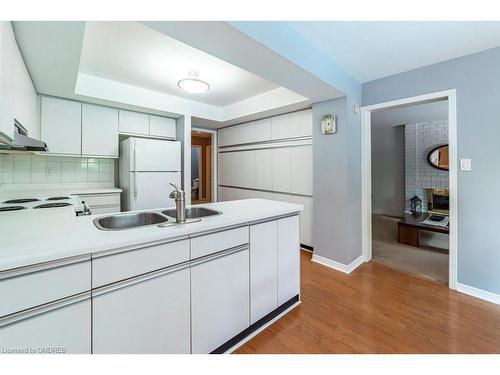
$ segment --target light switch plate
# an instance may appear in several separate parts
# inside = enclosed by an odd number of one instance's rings
[[[460,159],[460,167],[461,171],[470,171],[472,170],[471,163],[471,159]]]

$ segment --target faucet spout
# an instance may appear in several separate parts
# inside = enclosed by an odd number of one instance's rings
[[[173,186],[175,190],[174,190],[170,193],[169,197],[175,200],[176,208],[176,221],[177,223],[181,223],[186,221],[186,215],[185,196],[185,192],[182,190],[176,185],[172,183],[169,184]]]

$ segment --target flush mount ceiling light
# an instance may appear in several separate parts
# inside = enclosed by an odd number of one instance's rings
[[[189,93],[195,94],[199,94],[208,91],[210,87],[208,83],[199,79],[199,73],[196,71],[190,71],[188,74],[188,78],[182,79],[178,81],[178,87],[185,91]]]

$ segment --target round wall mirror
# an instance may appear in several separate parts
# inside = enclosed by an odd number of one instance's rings
[[[449,170],[448,144],[442,145],[435,148],[430,151],[427,157],[429,164],[438,169],[443,170]]]

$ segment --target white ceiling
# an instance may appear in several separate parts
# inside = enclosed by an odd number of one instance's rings
[[[500,46],[500,22],[367,22],[344,22],[340,21],[320,22],[290,22],[291,26],[311,43],[321,50],[331,58],[346,72],[358,81],[365,82],[473,53]]]
[[[85,32],[79,70],[82,73],[147,89],[181,97],[216,106],[226,106],[234,103],[277,88],[277,85],[226,62],[136,22],[87,22]],[[200,78],[210,84],[210,90],[206,93],[194,95],[182,91],[177,85],[179,80],[187,77],[189,70],[197,70],[200,74]]]
[[[390,127],[417,123],[443,120],[447,120],[448,116],[448,100],[441,100],[439,101],[415,105],[411,105],[393,109],[388,109],[373,113],[371,120],[372,127]]]

